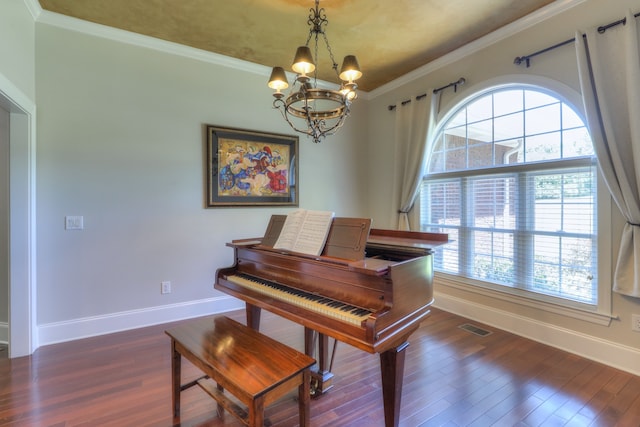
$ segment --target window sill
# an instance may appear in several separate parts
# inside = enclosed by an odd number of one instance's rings
[[[552,313],[604,326],[609,326],[612,319],[617,318],[610,313],[607,313],[593,309],[571,306],[569,301],[567,305],[548,301],[544,295],[534,295],[537,297],[522,295],[529,292],[516,289],[505,288],[504,290],[499,290],[492,288],[490,284],[471,279],[440,272],[435,272],[435,279],[437,283],[448,287],[489,297],[495,299]]]

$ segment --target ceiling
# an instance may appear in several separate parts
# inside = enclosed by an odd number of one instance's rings
[[[370,91],[553,2],[547,0],[321,0],[320,7],[324,8],[328,21],[326,34],[336,61],[340,63],[346,54],[356,54],[364,76],[357,82],[361,90]],[[39,0],[40,5],[45,10],[201,49],[271,67],[279,65],[289,70],[296,48],[305,44],[309,30],[307,21],[314,0]],[[337,81],[322,40],[320,40],[318,78],[328,81]]]

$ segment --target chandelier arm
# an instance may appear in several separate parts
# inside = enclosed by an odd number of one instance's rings
[[[297,126],[289,117],[286,107],[284,103],[281,99],[276,99],[273,103],[273,107],[279,110],[282,116],[292,129],[298,132],[306,135],[312,137],[315,143],[319,143],[322,135],[318,136],[310,126],[306,129],[302,129]]]
[[[269,86],[275,89],[273,107],[279,110],[285,120],[294,131],[307,135],[317,144],[328,135],[332,135],[342,127],[350,113],[351,101],[356,97],[355,93],[356,85],[350,81],[347,86],[341,78],[325,29],[328,22],[324,8],[319,7],[319,0],[315,0],[315,7],[311,8],[307,23],[310,27],[305,46],[309,52],[309,46],[314,36],[315,51],[306,56],[316,56],[308,61],[316,61],[312,76],[303,73],[303,66],[298,67],[298,54],[296,54],[296,64],[295,71],[300,71],[286,98],[279,90],[286,87],[286,83],[282,84],[275,76],[270,79]],[[322,89],[317,88],[319,56],[319,34],[322,35],[331,63],[340,83],[340,90]],[[356,70],[358,67],[354,55],[350,57],[355,64]]]
[[[324,127],[323,129],[317,129],[318,136],[316,142],[319,142],[321,138],[332,135],[338,131],[343,125],[347,116],[343,116],[331,126],[327,128],[324,120],[318,120],[315,126],[320,128]]]
[[[335,133],[343,126],[346,119],[349,115],[349,111],[348,110],[342,115],[331,125],[327,127],[327,121],[324,119],[314,119],[310,116],[305,117],[302,123],[306,123],[307,127],[306,129],[299,128],[294,121],[289,118],[289,113],[283,100],[277,98],[273,103],[273,107],[279,110],[281,114],[290,127],[297,132],[304,134],[312,138],[315,143],[319,143],[322,139]]]

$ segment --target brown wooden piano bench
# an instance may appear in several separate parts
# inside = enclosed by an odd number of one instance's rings
[[[171,338],[172,366],[172,399],[174,418],[180,417],[180,392],[196,384],[216,400],[218,416],[223,417],[225,410],[231,412],[246,425],[252,427],[261,427],[265,424],[264,408],[298,386],[300,426],[309,426],[310,414],[309,408],[310,392],[310,367],[316,363],[314,359],[235,321],[223,316],[212,316],[185,321],[165,331]],[[185,384],[181,384],[181,356],[190,361],[206,375],[201,378]],[[225,389],[247,408],[237,404],[224,394]]]

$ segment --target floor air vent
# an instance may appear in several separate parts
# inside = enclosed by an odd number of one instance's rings
[[[471,324],[466,323],[458,327],[476,335],[481,336],[483,337],[491,334],[492,332],[486,330]]]

